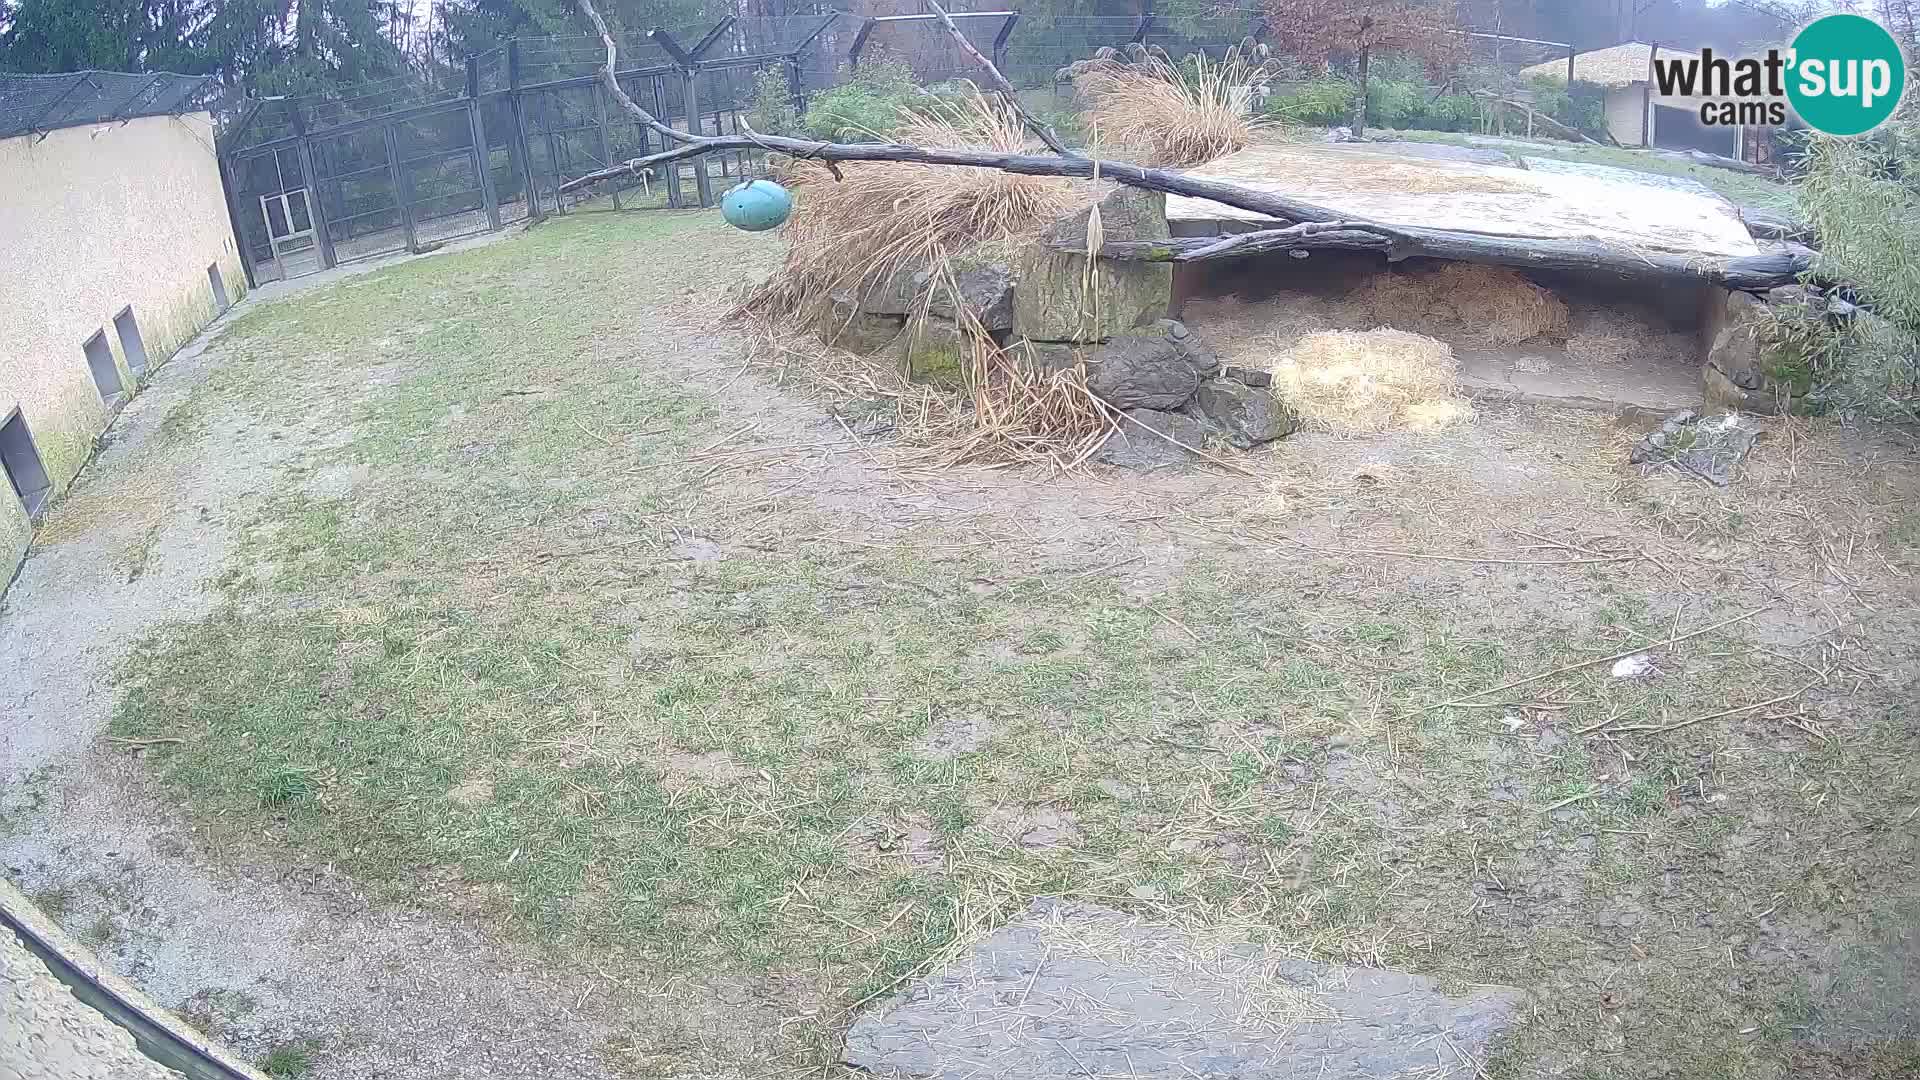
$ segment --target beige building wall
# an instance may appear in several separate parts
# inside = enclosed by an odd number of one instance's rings
[[[20,408],[56,494],[73,481],[111,417],[89,371],[82,344],[103,329],[125,389],[135,386],[112,320],[130,305],[145,343],[149,374],[217,314],[207,270],[217,264],[231,301],[245,291],[245,279],[226,211],[210,115],[203,113],[76,127],[0,140],[0,421]],[[26,512],[9,487],[0,487],[0,585],[11,578],[32,534]]]
[[[1605,121],[1608,132],[1620,145],[1630,147],[1643,145],[1643,110],[1645,99],[1645,83],[1637,82],[1624,86],[1607,89],[1604,100]]]

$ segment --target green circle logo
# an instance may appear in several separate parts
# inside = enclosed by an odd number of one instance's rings
[[[1860,15],[1843,14],[1824,16],[1803,28],[1792,42],[1786,93],[1797,114],[1813,129],[1836,136],[1860,135],[1877,127],[1892,115],[1906,87],[1906,61],[1896,40],[1882,25]]]

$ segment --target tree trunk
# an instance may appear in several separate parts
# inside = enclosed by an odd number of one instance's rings
[[[1370,60],[1370,47],[1363,45],[1359,51],[1357,61],[1357,92],[1350,126],[1353,134],[1357,138],[1363,135],[1365,130]]]

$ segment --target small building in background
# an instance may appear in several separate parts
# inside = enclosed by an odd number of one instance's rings
[[[234,302],[247,285],[227,209],[208,101],[214,86],[209,79],[168,74],[79,73],[51,75],[0,74],[0,459],[9,487],[0,490],[0,585],[10,581],[31,539],[34,520],[90,459],[99,436],[149,373]]]
[[[1750,129],[1740,125],[1703,125],[1698,114],[1701,105],[1726,99],[1706,96],[1662,96],[1653,80],[1652,58],[1677,59],[1699,56],[1697,51],[1630,42],[1573,56],[1573,80],[1605,87],[1604,112],[1606,131],[1619,146],[1690,150],[1752,161]],[[1568,61],[1557,60],[1522,69],[1521,76],[1546,78],[1563,84],[1567,79]]]

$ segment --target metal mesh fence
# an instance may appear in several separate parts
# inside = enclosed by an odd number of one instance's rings
[[[177,114],[211,108],[217,95],[217,83],[212,77],[160,73],[138,74],[84,71],[49,75],[0,74],[0,138],[53,131],[59,128],[151,116]]]

